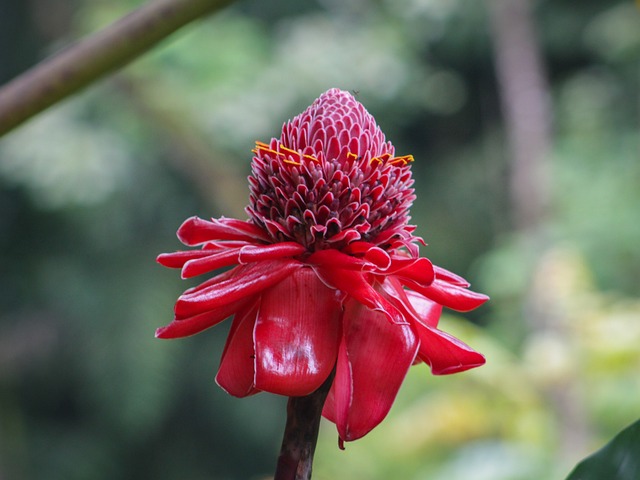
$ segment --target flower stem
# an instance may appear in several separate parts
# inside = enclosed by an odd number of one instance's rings
[[[110,72],[116,70],[135,58],[184,25],[211,12],[229,4],[232,0],[158,0],[150,2],[101,31],[47,59],[0,88],[0,136],[16,127],[29,118]]]
[[[324,403],[334,378],[333,372],[322,385],[314,392],[309,395],[301,397],[290,397],[287,406],[287,418],[283,440],[274,478],[274,480],[311,480],[312,465],[318,434],[321,416]]]

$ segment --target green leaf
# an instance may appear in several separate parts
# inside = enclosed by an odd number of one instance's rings
[[[579,463],[566,480],[635,480],[640,479],[640,419],[621,432],[607,445]]]

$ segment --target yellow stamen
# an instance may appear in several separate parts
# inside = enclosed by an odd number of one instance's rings
[[[288,153],[290,153],[299,157],[301,156],[299,152],[280,145],[279,148],[279,149]]]
[[[375,160],[378,164],[381,164],[385,162],[390,158],[390,154],[386,153],[378,157],[372,157],[369,163],[371,166]]]
[[[284,163],[285,163],[297,166],[303,165],[300,160],[304,158],[310,161],[317,162],[321,161],[313,155],[303,154],[295,150],[289,148],[282,145],[278,145],[280,152],[270,148],[269,144],[263,143],[265,142],[256,141],[256,148],[252,149],[252,152],[256,154],[261,153],[269,153],[281,158]],[[293,160],[286,157],[287,154],[295,156],[297,160]]]
[[[270,153],[276,156],[282,156],[283,154],[270,148],[260,147],[260,150],[267,153]]]
[[[395,165],[402,164],[402,166],[404,166],[414,161],[414,159],[413,155],[403,155],[405,156],[394,157],[389,160],[390,165]]]
[[[414,157],[411,155],[407,155],[395,157],[391,157],[390,153],[386,153],[382,155],[377,157],[372,157],[369,162],[370,165],[373,165],[375,161],[378,165],[380,164],[387,163],[394,166],[400,165],[404,166],[414,161]]]
[[[285,163],[297,166],[303,165],[301,163],[296,161],[285,158],[284,158],[281,160]]]
[[[276,157],[283,156],[283,154],[282,153],[277,151],[270,148],[268,144],[264,143],[265,142],[256,141],[256,148],[252,150],[254,153],[263,152],[272,154],[276,156]]]
[[[320,160],[314,156],[309,154],[301,154],[300,152],[278,144],[279,151],[270,148],[269,144],[260,141],[256,141],[256,148],[251,150],[254,154],[265,153],[269,153],[281,158],[283,162],[291,165],[302,166],[301,160],[304,159],[315,162],[320,162]],[[386,153],[376,157],[372,157],[369,162],[369,165],[388,163],[394,166],[400,165],[403,166],[415,161],[413,155],[405,155],[396,157],[392,157],[390,153]],[[347,152],[347,159],[352,160],[357,160],[361,157],[352,152]],[[295,156],[297,160],[287,158],[286,153]]]

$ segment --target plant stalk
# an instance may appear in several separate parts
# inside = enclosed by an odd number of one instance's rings
[[[334,378],[333,372],[322,385],[314,392],[307,396],[299,397],[290,397],[287,406],[287,419],[280,453],[277,464],[274,480],[311,480],[312,464],[318,435],[321,416],[324,403]]]

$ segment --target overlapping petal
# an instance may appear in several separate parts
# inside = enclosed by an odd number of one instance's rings
[[[329,269],[337,269],[361,271],[366,270],[364,269],[371,270],[376,266],[363,258],[355,257],[333,249],[328,249],[324,250],[319,250],[313,253],[305,262],[311,265],[315,265]]]
[[[184,279],[189,278],[213,271],[221,268],[239,263],[238,258],[241,249],[240,247],[236,247],[213,252],[209,252],[208,256],[205,256],[188,260],[182,267],[181,275]]]
[[[210,241],[221,240],[262,241],[268,241],[269,237],[262,229],[250,222],[227,218],[213,219],[210,221],[194,216],[186,220],[179,228],[177,233],[178,237],[185,245],[192,246],[201,245]]]
[[[464,287],[447,282],[447,281],[436,278],[431,285],[425,287],[409,280],[403,282],[404,284],[430,299],[448,308],[458,311],[464,312],[472,310],[478,307],[487,301],[490,297],[470,290]]]
[[[237,397],[244,397],[258,392],[254,384],[255,368],[255,351],[253,337],[254,328],[260,303],[258,299],[249,303],[235,315],[222,355],[220,367],[216,376],[216,383],[228,393]]]
[[[442,305],[439,304],[423,296],[416,292],[407,289],[404,293],[409,301],[409,303],[422,323],[431,327],[437,327],[442,311]]]
[[[343,323],[343,333],[339,351],[334,382],[323,411],[325,417],[336,423],[340,437],[345,441],[355,440],[365,435],[382,421],[389,411],[400,387],[415,357],[419,342],[410,326],[390,323],[382,313],[370,310],[354,299],[346,302]]]
[[[405,324],[407,322],[399,311],[388,301],[375,290],[365,277],[366,274],[358,271],[337,269],[326,267],[315,267],[317,274],[326,284],[347,294],[351,297],[372,310],[380,312],[390,321],[395,324]]]
[[[233,275],[219,282],[211,284],[205,288],[183,294],[176,303],[175,308],[176,318],[184,318],[208,311],[223,307],[233,302],[258,294],[267,288],[281,281],[292,272],[302,266],[300,262],[290,259],[284,260],[272,260],[236,267]]]
[[[442,306],[430,300],[415,292],[403,289],[401,281],[397,278],[389,276],[384,279],[378,286],[381,295],[391,303],[403,316],[408,322],[413,323],[420,321],[427,325],[436,327],[442,310]]]
[[[305,247],[295,242],[280,242],[280,243],[268,245],[248,245],[241,248],[239,252],[238,262],[242,264],[247,264],[253,262],[260,262],[268,260],[272,260],[300,255],[306,251]]]
[[[300,396],[312,393],[324,382],[333,369],[337,355],[342,309],[337,293],[323,284],[311,268],[302,268],[295,271],[282,281],[263,293],[254,332],[255,346],[255,385],[258,389],[289,396]]]
[[[416,322],[414,326],[420,341],[420,347],[418,353],[418,357],[430,366],[431,370],[434,375],[440,375],[451,374],[460,372],[483,365],[486,361],[484,356],[474,350],[463,342],[449,334],[420,322]]]
[[[439,280],[443,280],[447,282],[458,286],[465,287],[469,287],[470,285],[468,281],[462,277],[454,273],[439,266],[434,265],[434,269],[436,276]]]
[[[156,329],[156,338],[176,338],[190,336],[201,332],[221,322],[235,313],[252,299],[248,298],[235,301],[215,309],[206,311],[183,318],[175,318],[169,325]]]
[[[357,255],[361,255],[368,262],[376,266],[380,270],[386,271],[391,265],[392,259],[388,252],[381,248],[368,242],[357,241],[350,244],[345,248],[345,252]]]
[[[400,280],[388,277],[380,287],[382,292],[403,314],[411,323],[420,341],[418,353],[418,359],[430,365],[433,375],[439,375],[455,373],[476,367],[485,363],[484,357],[456,338],[436,328],[442,311],[442,306],[416,292],[403,290]]]
[[[188,251],[180,251],[169,253],[160,254],[157,258],[157,262],[166,267],[171,268],[182,268],[188,261],[210,256],[213,252],[205,250],[190,250]]]
[[[238,246],[213,250],[200,250],[192,257],[170,254],[158,259],[165,263],[176,264],[185,257],[186,260],[182,267],[182,278],[190,278],[228,266],[236,264],[245,264],[296,256],[304,253],[306,249],[301,245],[294,242],[285,242],[273,245],[245,244]],[[180,253],[194,253],[192,252],[176,252]]]
[[[388,275],[393,275],[401,279],[405,279],[423,287],[426,287],[432,284],[435,278],[434,266],[428,259],[423,257],[415,258],[405,258],[393,255],[391,264],[385,273]]]

